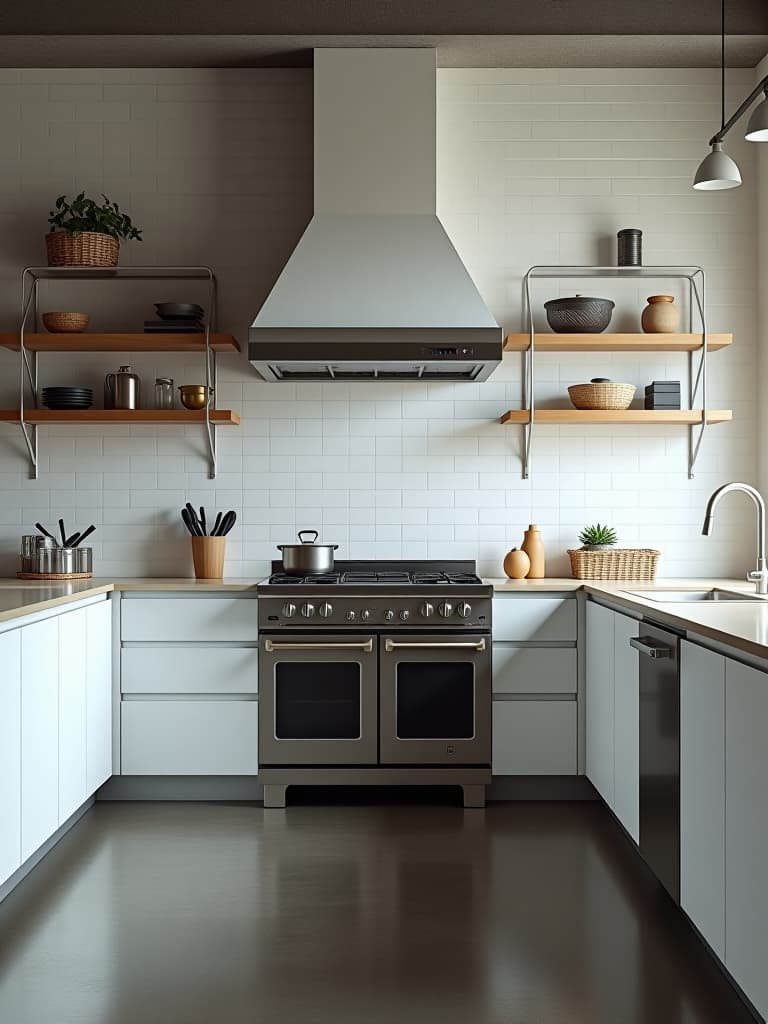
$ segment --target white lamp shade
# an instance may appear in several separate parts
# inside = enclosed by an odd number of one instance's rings
[[[768,142],[768,95],[761,100],[761,101],[754,109],[750,117],[745,135],[746,140],[754,142]]]
[[[694,179],[693,188],[700,190],[720,190],[733,188],[741,185],[742,181],[739,169],[735,162],[722,150],[722,143],[713,143],[712,152],[706,156],[699,165]]]

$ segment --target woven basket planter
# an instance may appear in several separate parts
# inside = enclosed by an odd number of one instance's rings
[[[118,265],[119,249],[119,241],[111,235],[97,232],[87,232],[72,233],[65,231],[56,231],[46,234],[48,265],[52,267],[73,266],[114,267]]]
[[[624,410],[630,407],[636,389],[634,385],[610,382],[602,383],[588,383],[569,386],[568,390],[570,399],[575,408],[585,410]]]
[[[568,549],[573,577],[578,579],[647,581],[655,579],[656,571],[661,552],[654,549],[614,549],[607,551],[592,551],[581,549]]]

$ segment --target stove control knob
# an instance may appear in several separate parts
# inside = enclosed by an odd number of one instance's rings
[[[315,608],[313,604],[309,603],[304,603],[301,608],[301,615],[306,618],[311,618],[315,612]]]
[[[362,609],[360,616],[363,621],[369,621],[373,614],[371,609]]]
[[[457,608],[457,613],[459,617],[463,619],[467,618],[470,614],[472,610],[470,605],[466,602],[461,602]]]
[[[434,613],[434,605],[429,602],[426,602],[420,606],[420,616],[427,618],[431,617]]]
[[[384,613],[384,617],[385,621],[389,622],[393,620],[395,615],[394,611],[391,609],[387,609]]]
[[[328,602],[324,602],[319,609],[319,615],[323,618],[327,618],[331,616],[333,611],[333,606]]]
[[[406,609],[400,611],[399,616],[400,620],[404,622],[408,620],[410,616],[410,612]]]
[[[356,612],[353,610],[349,610],[346,614],[346,620],[349,622],[354,622],[356,619]]]
[[[446,618],[450,617],[453,612],[453,606],[450,602],[446,601],[440,604],[438,610],[441,617]]]
[[[296,605],[290,602],[286,602],[282,607],[281,612],[284,617],[289,618],[293,617],[296,612]]]

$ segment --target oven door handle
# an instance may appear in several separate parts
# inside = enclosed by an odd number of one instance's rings
[[[485,651],[486,647],[486,642],[484,637],[476,641],[460,642],[399,642],[389,639],[385,640],[385,650],[388,654],[397,649],[419,649],[430,650],[453,649],[465,649],[474,650],[480,652]]]
[[[362,642],[338,642],[316,643],[292,643],[274,642],[270,639],[265,639],[265,652],[282,651],[306,651],[341,650],[356,650],[365,653],[373,653],[373,639]]]

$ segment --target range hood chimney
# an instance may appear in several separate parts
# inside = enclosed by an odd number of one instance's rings
[[[501,330],[484,303],[436,215],[436,59],[434,49],[315,49],[314,54],[314,216],[249,330],[249,360],[265,380],[485,380],[502,359]]]

